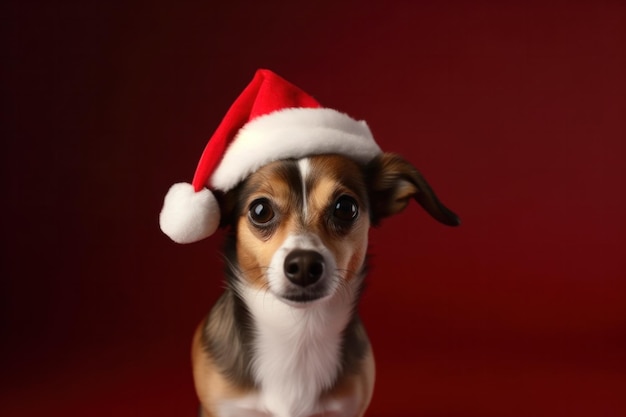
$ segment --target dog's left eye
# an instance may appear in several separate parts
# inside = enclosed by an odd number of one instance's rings
[[[258,199],[252,202],[249,209],[249,216],[253,223],[259,225],[263,225],[271,221],[274,217],[274,212],[268,200],[263,198],[264,199]]]
[[[357,218],[358,212],[358,207],[357,203],[354,198],[344,195],[337,199],[334,205],[333,211],[333,215],[340,220],[347,222],[350,222]]]

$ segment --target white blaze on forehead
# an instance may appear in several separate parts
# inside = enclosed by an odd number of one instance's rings
[[[300,173],[302,184],[302,197],[303,205],[302,209],[303,213],[303,217],[306,219],[308,215],[308,191],[306,185],[307,179],[311,168],[310,163],[310,158],[304,158],[299,160],[298,161],[298,166]]]

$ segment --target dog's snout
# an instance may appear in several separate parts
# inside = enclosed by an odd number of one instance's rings
[[[287,278],[293,283],[299,286],[305,287],[314,284],[321,278],[324,271],[324,258],[320,253],[310,250],[294,250],[285,258],[284,267],[284,271]]]

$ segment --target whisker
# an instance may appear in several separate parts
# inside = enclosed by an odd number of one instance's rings
[[[262,291],[263,301],[263,307],[265,310],[265,304],[270,287],[268,282],[264,282],[259,288],[258,293],[261,293]]]
[[[354,292],[353,294],[355,284],[353,280],[358,278],[359,273],[355,271],[348,269],[341,269],[339,268],[335,271],[337,272],[335,276],[339,280],[338,287],[338,292],[342,298],[342,301],[352,302],[354,297]]]

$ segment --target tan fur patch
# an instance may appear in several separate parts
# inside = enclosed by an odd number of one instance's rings
[[[191,354],[192,358],[193,376],[197,395],[202,405],[202,415],[208,417],[215,415],[214,405],[223,399],[236,398],[246,395],[249,391],[235,386],[227,381],[215,366],[210,356],[202,347],[202,330],[206,322],[202,321],[197,328],[193,338]]]

